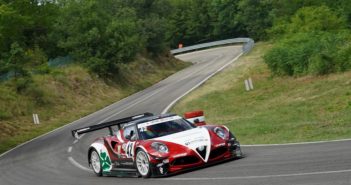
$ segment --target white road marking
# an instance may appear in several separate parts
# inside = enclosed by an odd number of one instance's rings
[[[349,138],[347,139],[332,140],[326,141],[320,141],[306,142],[290,143],[274,144],[260,144],[246,145],[242,145],[240,146],[249,147],[261,147],[278,146],[284,146],[297,145],[314,144],[330,143],[334,142],[351,141],[351,138]]]
[[[71,153],[72,149],[72,146],[68,147],[68,148],[67,152],[70,153]]]
[[[213,59],[212,60],[211,62],[206,61],[209,63],[204,65],[206,66],[202,66],[202,68],[201,68],[196,71],[193,71],[195,72],[189,74],[185,76],[182,76],[182,79],[178,79],[177,81],[182,81],[180,80],[186,79],[191,76],[192,76],[197,73],[198,73],[204,69],[207,69],[209,65],[210,66],[213,62],[212,61],[214,61],[224,56],[222,55],[224,54],[219,54],[221,55],[215,55],[217,56]],[[197,62],[193,63],[196,64],[196,63]]]
[[[81,135],[75,138],[77,139],[72,143],[75,144],[74,142],[77,142],[75,143],[79,142],[80,139],[84,137],[85,134],[83,134]]]
[[[208,76],[197,84],[192,88],[191,89],[187,91],[183,94],[170,103],[162,112],[162,114],[163,114],[167,113],[170,108],[177,102],[182,98],[188,94],[192,91],[197,88],[205,82],[210,78],[219,72],[232,63],[240,57],[243,53],[240,53],[239,55],[232,60],[227,63],[219,69],[213,73]]]
[[[88,172],[92,172],[93,171],[89,168],[85,168],[87,167],[83,166],[76,161],[71,157],[68,157],[68,159],[71,163],[72,164],[77,167],[83,170]]]
[[[286,177],[303,176],[312,175],[317,175],[330,174],[343,173],[347,173],[351,172],[351,169],[346,169],[348,170],[329,171],[313,172],[301,173],[285,174],[271,175],[253,176],[246,176],[238,177],[240,176],[234,177],[201,177],[195,178],[197,177],[191,178],[167,178],[161,180],[187,181],[196,181],[215,180],[231,180],[250,179],[271,178],[284,177]]]

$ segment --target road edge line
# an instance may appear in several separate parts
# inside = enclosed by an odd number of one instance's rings
[[[68,159],[71,163],[72,164],[77,167],[85,171],[90,172],[94,172],[92,170],[83,166],[76,161],[70,156],[69,158],[68,156]]]
[[[335,142],[350,141],[351,141],[351,138],[345,138],[347,139],[330,140],[317,141],[305,142],[288,143],[274,144],[258,144],[246,145],[242,144],[241,146],[246,147],[261,147],[278,146],[285,146],[298,145],[315,144],[331,143]]]
[[[339,173],[347,173],[351,172],[351,169],[347,169],[345,170],[327,171],[313,172],[299,173],[285,174],[271,175],[253,176],[247,176],[237,177],[239,176],[233,177],[197,177],[191,178],[193,177],[187,178],[172,178],[164,179],[162,180],[175,181],[198,181],[203,180],[201,181],[208,180],[232,180],[251,179],[270,178],[289,177],[299,176],[314,175],[334,174]]]
[[[197,88],[219,72],[221,71],[229,65],[233,63],[235,61],[241,56],[244,54],[242,52],[232,60],[227,63],[219,69],[205,78],[205,79],[201,81],[193,87],[180,96],[174,100],[163,110],[161,114],[164,114],[168,112],[170,108],[172,108],[174,105],[176,103],[182,98],[188,94],[192,91]]]

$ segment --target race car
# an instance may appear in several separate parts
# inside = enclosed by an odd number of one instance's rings
[[[154,115],[150,113],[146,113],[83,128],[72,130],[72,135],[78,138],[82,134],[93,131],[108,128],[110,132],[109,136],[97,138],[90,146],[88,150],[88,162],[94,172],[98,176],[126,176],[145,177],[143,178],[165,176],[190,169],[204,166],[231,159],[240,158],[243,156],[239,142],[227,127],[218,125],[207,125],[204,120],[203,111],[195,111],[186,113],[184,118],[175,114]]]

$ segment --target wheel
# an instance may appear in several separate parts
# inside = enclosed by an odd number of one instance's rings
[[[148,157],[148,155],[143,150],[139,149],[137,152],[136,157],[136,167],[138,171],[138,172],[143,178],[147,178],[151,176],[151,172],[150,163]]]
[[[90,163],[94,172],[97,176],[102,176],[102,167],[99,154],[98,153],[95,149],[92,149],[90,155]]]

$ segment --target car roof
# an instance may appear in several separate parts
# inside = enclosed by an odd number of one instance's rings
[[[174,116],[178,115],[177,114],[171,113],[166,113],[168,114],[163,114],[159,115],[146,117],[132,121],[123,125],[123,128],[134,125],[138,125],[137,124],[151,121],[163,118]]]

